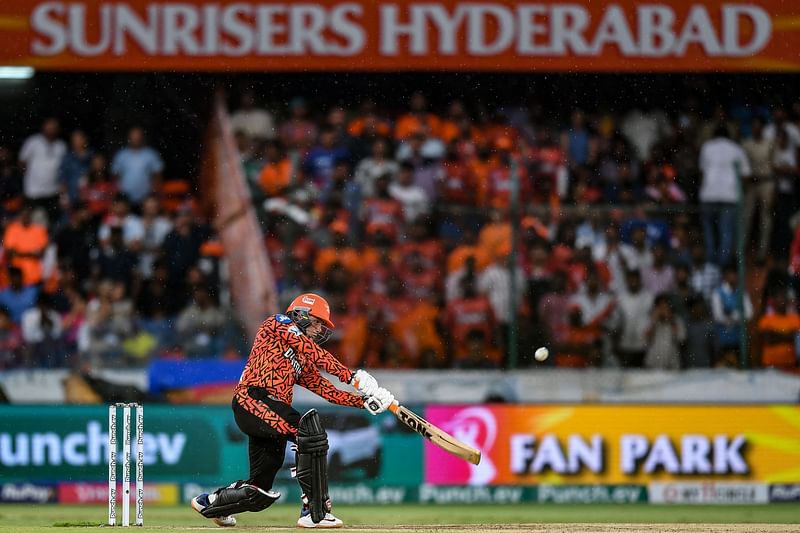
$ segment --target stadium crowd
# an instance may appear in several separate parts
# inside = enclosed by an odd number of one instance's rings
[[[284,117],[258,107],[255,93],[245,91],[231,117],[246,177],[265,221],[267,246],[284,304],[300,290],[317,291],[330,298],[338,324],[331,349],[352,366],[400,368],[490,368],[507,366],[510,342],[517,342],[522,364],[530,363],[536,346],[549,346],[559,367],[614,366],[670,369],[737,365],[742,328],[756,339],[753,365],[797,368],[796,336],[800,329],[794,295],[800,256],[800,237],[791,218],[799,207],[796,186],[800,109],[718,106],[704,116],[697,101],[690,99],[677,109],[635,109],[587,114],[577,108],[563,123],[539,106],[470,110],[457,99],[442,109],[431,110],[423,92],[413,93],[405,109],[386,109],[369,100],[349,109],[336,105],[312,112],[302,97],[291,101]],[[739,288],[735,251],[739,182],[743,188],[745,219],[756,228],[746,236],[749,265],[768,271],[767,282],[758,285],[757,310]]]
[[[707,114],[694,99],[672,109],[632,109],[586,113],[576,108],[566,119],[549,115],[542,106],[471,109],[458,100],[432,110],[422,92],[413,93],[405,109],[383,107],[367,100],[352,108],[337,106],[313,111],[302,98],[293,99],[285,110],[259,107],[255,93],[244,92],[231,117],[245,175],[265,230],[265,241],[283,306],[301,291],[316,291],[328,297],[337,327],[329,348],[351,367],[392,368],[492,368],[508,366],[511,343],[516,343],[522,365],[529,364],[537,346],[548,346],[554,355],[549,364],[568,367],[613,366],[671,369],[737,365],[743,330],[751,337],[753,365],[797,369],[799,323],[795,295],[800,269],[800,233],[796,226],[800,107],[717,107]],[[41,130],[24,141],[19,152],[0,147],[0,198],[4,228],[0,292],[0,367],[140,364],[161,353],[190,357],[243,356],[233,312],[225,307],[219,271],[220,246],[198,213],[187,182],[162,179],[163,163],[139,127],[130,129],[127,146],[106,155],[94,149],[84,133],[72,130],[65,144],[56,119],[46,119]],[[767,272],[762,283],[747,279],[749,291],[740,292],[735,247],[740,183],[743,197],[748,267]]]
[[[130,128],[127,145],[108,155],[95,149],[82,130],[71,131],[67,142],[61,139],[58,119],[46,118],[40,131],[25,139],[16,158],[8,148],[0,148],[0,208],[3,220],[2,261],[0,273],[0,368],[29,367],[77,367],[142,365],[155,355],[170,353],[190,357],[218,356],[232,347],[236,329],[218,303],[220,247],[208,225],[200,217],[186,181],[162,181],[163,164],[160,155],[146,143],[145,132],[139,127]]]

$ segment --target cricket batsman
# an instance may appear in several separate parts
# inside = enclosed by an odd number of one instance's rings
[[[367,409],[373,416],[383,412],[394,402],[393,394],[379,386],[374,378],[364,370],[351,371],[321,346],[330,336],[334,327],[330,317],[330,308],[325,299],[313,293],[306,293],[296,297],[284,314],[277,314],[266,319],[259,329],[245,368],[234,393],[232,407],[236,424],[249,438],[249,479],[237,481],[210,494],[201,494],[191,501],[192,508],[222,527],[236,526],[236,519],[231,515],[246,511],[256,512],[266,509],[280,497],[280,493],[271,490],[276,475],[283,462],[287,442],[291,441],[296,447],[296,477],[303,493],[303,504],[297,526],[305,528],[340,528],[344,523],[332,514],[327,481],[327,435],[314,408],[302,415],[292,407],[293,386],[297,384],[336,404]],[[345,383],[357,385],[361,395],[339,390],[319,373],[321,368]]]

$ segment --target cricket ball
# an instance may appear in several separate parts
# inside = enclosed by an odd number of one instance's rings
[[[548,358],[549,354],[549,350],[545,347],[539,347],[535,352],[534,356],[536,360],[541,362],[546,360]]]

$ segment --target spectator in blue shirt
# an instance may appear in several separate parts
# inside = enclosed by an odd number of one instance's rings
[[[328,186],[332,178],[335,166],[338,161],[347,160],[349,155],[346,149],[336,146],[336,135],[333,129],[327,128],[321,132],[319,139],[319,144],[311,149],[306,158],[304,164],[304,169],[318,191],[324,191]]]
[[[563,132],[561,141],[562,149],[566,152],[571,167],[575,167],[584,165],[590,162],[591,146],[591,141],[590,134],[586,126],[585,116],[581,110],[575,110],[572,114],[571,121],[571,125],[567,130]]]
[[[120,191],[126,195],[132,203],[138,206],[160,184],[163,167],[163,162],[158,152],[145,144],[145,134],[143,129],[139,127],[133,127],[129,132],[127,147],[116,153],[113,159],[111,168],[113,176],[118,182]]]
[[[13,321],[19,326],[23,313],[27,310],[35,306],[39,290],[37,286],[23,286],[23,280],[22,271],[15,267],[10,267],[8,271],[10,283],[9,287],[0,292],[0,304],[8,310]]]
[[[82,130],[78,129],[73,131],[70,137],[70,149],[62,160],[59,174],[59,178],[61,185],[69,200],[70,205],[73,205],[79,201],[80,181],[88,175],[90,163],[95,152],[90,148],[88,138]]]

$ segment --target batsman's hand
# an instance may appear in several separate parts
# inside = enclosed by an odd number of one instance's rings
[[[374,377],[364,370],[360,369],[354,373],[351,383],[362,393],[367,396],[372,396],[379,387],[377,382]]]
[[[373,415],[377,415],[385,411],[394,403],[395,399],[392,393],[390,393],[387,389],[381,388],[377,388],[374,394],[365,397],[364,407]]]

